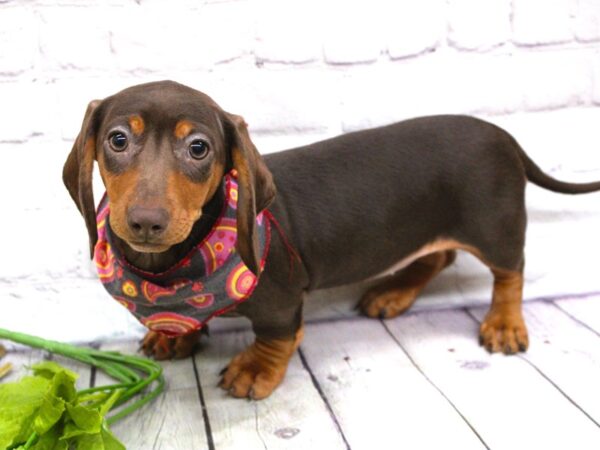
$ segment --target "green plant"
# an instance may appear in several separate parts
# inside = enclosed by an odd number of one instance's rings
[[[160,394],[165,389],[161,366],[155,362],[142,357],[123,355],[117,352],[102,351],[48,340],[0,328],[0,338],[52,352],[97,367],[119,383],[76,391],[75,386],[77,375],[53,362],[44,362],[33,366],[33,376],[26,376],[17,382],[0,384],[0,448],[43,450],[65,450],[71,448],[90,450],[118,450],[126,448],[110,433],[108,426],[137,410]]]

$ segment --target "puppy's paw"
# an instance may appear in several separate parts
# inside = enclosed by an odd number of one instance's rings
[[[198,342],[201,332],[196,331],[180,337],[170,338],[160,333],[149,331],[141,342],[141,349],[145,355],[152,357],[157,360],[178,359],[186,358],[192,354],[196,343]]]
[[[494,311],[490,311],[480,326],[480,345],[483,345],[490,353],[499,352],[506,354],[512,354],[526,351],[529,345],[528,334],[524,320],[520,312],[509,314]]]
[[[233,397],[259,400],[268,397],[281,382],[285,375],[290,359],[302,340],[303,332],[302,327],[296,334],[295,338],[288,340],[273,340],[257,339],[253,344],[233,358],[229,365],[222,371],[222,378],[219,386],[229,392]]]
[[[364,315],[374,318],[390,318],[398,316],[408,309],[415,302],[418,292],[416,289],[403,289],[381,290],[376,287],[367,292],[362,298],[357,306]]]
[[[274,364],[257,357],[250,347],[234,358],[224,372],[220,383],[220,387],[228,391],[233,397],[242,398],[247,397],[256,400],[262,399],[268,397],[281,382],[285,374],[287,367],[287,362],[279,364]]]

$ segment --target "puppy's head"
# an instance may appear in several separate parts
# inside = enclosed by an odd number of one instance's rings
[[[93,164],[96,160],[106,189],[110,208],[110,224],[113,232],[138,252],[161,253],[186,239],[195,223],[202,215],[202,208],[215,194],[225,173],[232,168],[237,169],[239,192],[237,216],[238,234],[237,249],[243,261],[256,274],[259,268],[258,241],[255,229],[255,215],[268,206],[276,192],[271,175],[249,137],[246,124],[241,117],[223,111],[211,98],[200,92],[170,81],[164,81],[131,87],[103,100],[93,100],[88,106],[80,132],[64,165],[63,180],[70,194],[84,218],[88,229],[92,254],[97,238],[97,234],[92,182]]]

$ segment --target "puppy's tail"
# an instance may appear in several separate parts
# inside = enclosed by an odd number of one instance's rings
[[[600,181],[585,183],[571,183],[558,180],[544,173],[528,156],[520,146],[518,146],[519,155],[524,166],[527,178],[531,182],[541,187],[557,193],[576,194],[588,193],[600,190]]]

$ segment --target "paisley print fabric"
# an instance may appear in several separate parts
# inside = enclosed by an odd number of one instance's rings
[[[99,238],[95,248],[94,259],[100,280],[111,296],[125,307],[143,324],[151,330],[173,337],[184,335],[201,328],[213,317],[223,313],[249,298],[257,285],[258,279],[244,264],[235,248],[237,238],[236,215],[238,190],[234,172],[225,176],[223,187],[225,194],[224,208],[210,233],[185,257],[173,267],[163,273],[151,273],[140,270],[130,265],[111,242],[111,231],[107,224],[109,217],[109,205],[105,195],[98,208],[97,219]],[[257,225],[261,255],[261,272],[264,267],[270,244],[270,225],[266,212],[257,215]]]

